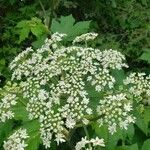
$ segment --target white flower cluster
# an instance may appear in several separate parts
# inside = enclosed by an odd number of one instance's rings
[[[10,64],[10,69],[15,71],[13,72],[12,76],[12,80],[16,78],[19,80],[21,79],[21,76],[23,72],[26,76],[30,73],[29,72],[28,69],[32,66],[26,65],[25,61],[24,63],[23,60],[24,59],[25,59],[30,56],[30,55],[33,51],[34,50],[30,47],[28,48],[24,51],[23,51],[16,57],[15,58]],[[26,69],[26,73],[25,71]]]
[[[85,137],[81,139],[82,140],[78,142],[75,147],[75,150],[80,150],[84,149],[89,150],[94,150],[96,146],[97,147],[98,146],[105,147],[104,139],[99,139],[98,137],[90,139],[89,141],[87,138],[88,137]],[[90,143],[90,147],[88,148],[87,144],[88,146]]]
[[[69,47],[62,46],[60,42],[66,35],[64,34],[54,33],[50,39],[46,39],[44,45],[40,48],[34,51],[30,48],[23,52],[18,56],[13,61],[10,65],[10,69],[12,70],[12,81],[17,81],[23,93],[23,98],[25,98],[27,102],[26,110],[28,111],[30,119],[39,119],[41,136],[43,143],[46,147],[50,147],[51,139],[54,138],[58,143],[66,141],[66,137],[63,131],[71,129],[75,127],[77,123],[81,123],[88,124],[88,120],[83,116],[92,114],[92,110],[89,106],[90,99],[86,90],[86,86],[92,85],[92,88],[99,92],[105,89],[106,86],[108,89],[112,89],[116,80],[111,76],[109,69],[119,69],[126,66],[124,62],[125,60],[122,54],[114,50],[108,50],[102,51],[98,49],[94,49],[90,47],[69,46]],[[83,35],[82,35],[74,40],[74,44],[83,40],[87,41],[96,38],[97,34],[93,33],[88,33]],[[116,102],[112,107],[117,106]],[[122,102],[120,107],[124,106]],[[107,56],[107,59],[103,58]]]
[[[125,61],[125,56],[123,55],[119,52],[115,50],[109,49],[110,50],[105,50],[102,52],[102,56],[101,61],[104,68],[116,69],[120,69],[119,70],[123,68],[121,67],[128,67],[126,63],[122,63],[122,61]]]
[[[84,34],[80,35],[82,36],[78,36],[73,40],[73,44],[76,43],[83,42],[91,40],[93,40],[99,35],[96,33],[88,33]]]
[[[62,132],[63,132],[63,125],[64,123],[61,117],[61,114],[60,113],[56,113],[52,110],[51,110],[44,112],[46,113],[45,117],[44,115],[42,116],[41,114],[40,119],[40,123],[41,127],[40,131],[41,133],[41,137],[46,148],[50,147],[50,145],[53,134],[55,135],[55,140],[57,143],[58,144],[64,142],[65,142],[65,137]]]
[[[104,89],[107,85],[111,90],[113,87],[115,82],[115,78],[113,77],[109,74],[109,70],[105,69],[98,69],[100,70],[99,74],[96,74],[93,78],[92,76],[88,76],[87,81],[91,81],[91,85],[94,86],[95,86],[95,90],[99,92],[103,90],[104,90]]]
[[[67,98],[67,104],[66,104],[62,107],[60,111],[62,115],[63,118],[66,118],[66,120],[65,124],[67,128],[74,128],[75,124],[76,126],[76,122],[77,122],[84,118],[83,116],[86,114],[92,114],[92,112],[91,108],[88,107],[89,99],[84,95],[83,97],[78,95],[75,95],[75,94]]]
[[[130,116],[132,109],[132,103],[127,99],[127,95],[123,93],[121,93],[119,94],[106,96],[105,98],[100,100],[100,104],[97,108],[97,113],[103,117],[99,119],[98,122],[100,126],[107,123],[109,131],[112,135],[115,131],[116,133],[117,126],[121,128],[122,129],[127,129],[127,127],[129,124],[130,123],[134,123],[135,121],[135,116],[134,118],[131,114]]]
[[[12,119],[14,116],[14,114],[11,109],[12,106],[16,105],[17,101],[16,103],[17,98],[15,94],[8,94],[2,98],[0,104],[0,122],[4,122],[8,119]]]
[[[18,96],[17,94],[20,94],[21,91],[20,88],[19,88],[17,83],[12,84],[11,82],[7,82],[5,86],[2,88],[0,88],[0,122],[4,122],[8,119],[12,119],[14,116],[14,114],[12,110],[12,107],[16,105],[17,104]]]
[[[31,99],[27,104],[26,110],[28,111],[29,115],[29,119],[32,119],[30,120],[35,119],[36,119],[40,117],[42,113],[43,115],[44,112],[47,108],[44,106],[47,104],[42,101],[37,100],[39,99],[33,99],[35,100]]]
[[[41,49],[37,49],[36,53],[32,48],[28,48],[17,56],[10,64],[10,70],[13,70],[12,79],[12,80],[17,79],[17,80],[21,80],[23,76],[28,77],[35,74],[36,75],[40,75],[40,73],[41,73],[45,74],[46,77],[45,81],[50,75],[50,78],[53,74],[52,73],[56,73],[56,75],[60,73],[57,64],[55,66],[55,56],[51,56],[52,54],[52,50],[50,50],[50,46],[54,49],[58,48],[58,42],[59,42],[64,38],[62,37],[67,36],[64,34],[54,33],[51,39],[46,39],[44,44]],[[54,60],[54,61],[50,62],[53,64],[49,69],[49,65],[46,63],[51,60],[49,59]],[[48,74],[50,71],[51,70],[51,74]],[[45,70],[45,73],[44,72]]]
[[[27,140],[28,136],[26,129],[20,129],[16,131],[7,139],[9,140],[5,141],[4,140],[4,144],[3,146],[5,150],[25,150],[25,147],[29,146],[24,142]]]
[[[64,34],[56,32],[57,33],[52,34],[51,39],[53,44],[54,43],[62,41],[65,36],[66,36],[68,35]]]
[[[124,84],[127,85],[129,85],[129,92],[135,96],[137,97],[141,97],[142,100],[142,97],[141,96],[145,95],[144,98],[144,102],[148,103],[150,106],[150,75],[148,76],[147,77],[145,73],[132,73],[124,80]]]
[[[14,60],[10,63],[10,68],[11,70],[17,67],[18,67],[19,62],[21,62],[23,58],[27,57],[32,51],[33,53],[33,49],[31,47],[27,47],[29,48],[25,48],[27,49],[18,54],[18,56],[16,56]]]

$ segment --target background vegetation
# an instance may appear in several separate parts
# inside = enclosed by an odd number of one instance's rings
[[[76,36],[89,31],[93,31],[99,33],[99,38],[91,45],[94,45],[101,49],[110,48],[119,50],[125,54],[127,59],[127,62],[132,70],[126,70],[130,71],[136,70],[140,72],[143,71],[150,73],[150,31],[150,0],[73,0],[21,0],[0,0],[0,44],[0,71],[1,87],[8,80],[10,79],[8,65],[13,58],[27,47],[32,46],[36,48],[41,46],[46,37],[50,36],[52,32],[63,32],[68,34],[68,36],[65,40],[66,44]],[[140,149],[144,150],[148,150],[150,146],[150,111],[146,105],[144,113],[141,115],[141,119],[137,120],[136,125],[130,127],[125,136],[121,132],[114,135],[109,141],[108,149],[112,149],[117,145],[118,150],[136,150]],[[4,125],[8,127],[3,129],[4,124],[0,125],[0,143],[1,145],[3,140],[13,128],[12,123],[9,122]],[[108,138],[105,129],[98,129],[96,123],[90,131],[95,130],[96,134],[104,138]],[[118,78],[122,78],[123,73],[117,73]]]

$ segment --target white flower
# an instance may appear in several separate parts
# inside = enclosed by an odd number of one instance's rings
[[[129,103],[125,104],[124,103],[124,107],[125,111],[126,111],[130,112],[132,109],[132,105]]]
[[[86,111],[86,113],[90,115],[91,113],[92,115],[92,109],[91,108],[87,108]]]
[[[80,150],[85,147],[86,144],[90,142],[87,140],[87,137],[85,137],[81,139],[82,140],[78,142],[75,147],[75,150]]]
[[[109,125],[108,129],[111,134],[114,134],[116,131],[116,124],[114,123],[111,125]]]
[[[66,127],[69,128],[74,128],[75,124],[76,126],[76,121],[69,116],[68,118],[67,116],[66,123]]]
[[[49,94],[43,89],[42,88],[39,92],[38,97],[40,100],[46,100],[49,96]]]
[[[123,129],[127,130],[128,123],[126,119],[125,121],[121,121],[119,126]]]
[[[131,116],[127,116],[126,120],[127,120],[128,123],[135,123],[135,117]]]
[[[43,138],[42,141],[43,139],[43,144],[45,147],[46,148],[50,148],[51,140],[51,138]]]
[[[97,137],[94,139],[92,139],[89,141],[93,143],[93,146],[100,146],[104,147],[105,146],[104,141],[104,139],[100,139]]]
[[[58,146],[59,144],[60,143],[65,142],[64,135],[60,133],[56,134],[55,142],[56,140],[57,144]]]
[[[89,122],[90,121],[85,118],[83,118],[82,121],[85,125],[88,125]]]

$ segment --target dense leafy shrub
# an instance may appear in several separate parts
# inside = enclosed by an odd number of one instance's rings
[[[88,20],[92,20],[91,25],[91,29],[100,34],[98,39],[98,43],[99,47],[106,48],[116,48],[122,51],[126,56],[127,54],[131,66],[138,67],[145,67],[145,64],[138,59],[142,53],[149,50],[149,8],[150,2],[147,0],[132,0],[122,1],[115,0],[99,1],[97,0],[93,1],[87,0],[83,1],[75,0],[43,0],[31,1],[25,0],[21,1],[15,0],[11,0],[7,1],[1,0],[1,20],[2,18],[1,27],[1,41],[3,44],[0,50],[0,65],[1,63],[0,71],[4,74],[2,75],[8,76],[8,71],[6,67],[14,55],[20,51],[24,48],[28,46],[33,42],[37,40],[39,44],[36,43],[36,47],[41,46],[44,41],[46,37],[50,33],[46,33],[44,28],[40,24],[41,20],[48,30],[51,31],[50,27],[52,23],[52,19],[63,16],[73,14],[74,18],[78,21]],[[14,27],[20,22],[24,24],[23,30],[19,30]],[[32,17],[37,17],[42,20],[36,19]],[[34,24],[34,27],[31,27],[30,24]],[[42,40],[38,40],[40,35],[41,37]],[[78,32],[77,28],[75,31]],[[19,35],[20,38],[18,38],[18,33]],[[29,23],[26,27],[25,25]],[[20,46],[20,41],[22,43]],[[58,29],[61,30],[61,28]]]

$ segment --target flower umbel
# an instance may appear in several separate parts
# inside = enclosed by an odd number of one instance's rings
[[[27,137],[29,137],[27,133],[26,129],[20,129],[18,130],[9,137],[7,141],[4,141],[4,145],[3,146],[5,150],[25,150],[25,147],[29,146],[24,142],[29,138]]]
[[[132,105],[130,101],[131,100],[128,100],[126,93],[118,93],[120,94],[113,95],[109,95],[103,99],[99,101],[100,105],[97,108],[97,113],[101,116],[103,116],[103,119],[98,120],[99,124],[100,122],[100,126],[107,123],[109,131],[112,134],[117,131],[116,130],[117,126],[118,126],[123,129],[123,128],[126,129],[130,122],[131,123],[128,118],[130,116],[132,120],[132,123],[134,123],[135,117],[131,116],[130,115],[130,114],[132,110]]]
[[[76,37],[73,41],[73,45],[67,46],[61,44],[66,34],[55,33],[48,39],[46,39],[42,47],[35,50],[28,48],[17,56],[12,62],[9,67],[12,72],[11,83],[17,83],[17,90],[10,90],[9,88],[7,95],[6,93],[1,96],[0,107],[0,121],[4,122],[8,119],[12,119],[15,115],[12,108],[16,103],[23,104],[23,106],[28,113],[29,121],[34,120],[38,121],[41,140],[46,148],[50,148],[51,144],[51,141],[55,141],[58,145],[63,142],[66,142],[69,138],[71,131],[79,127],[90,125],[93,121],[97,121],[100,126],[106,124],[110,133],[112,134],[117,131],[118,126],[122,129],[127,129],[128,125],[135,122],[135,118],[132,114],[132,108],[133,101],[129,98],[127,89],[123,91],[116,89],[116,79],[113,75],[112,71],[121,69],[128,66],[125,62],[125,57],[119,51],[110,49],[103,51],[99,49],[88,47],[88,41],[93,40],[99,35],[96,33],[89,33]],[[150,95],[149,84],[149,77],[144,78],[143,75],[138,75],[138,78],[133,74],[124,81],[124,86],[131,84],[130,91],[130,95],[138,95],[142,96],[143,94]],[[25,141],[28,137],[24,129],[20,129],[13,134],[4,144],[5,149],[13,150],[14,146],[18,150],[23,150],[26,146]],[[90,140],[88,136],[82,139],[76,145],[76,150],[84,148],[90,149],[99,146],[105,147],[104,140],[97,137]],[[141,92],[137,92],[140,88]],[[89,143],[92,147],[88,147]]]

